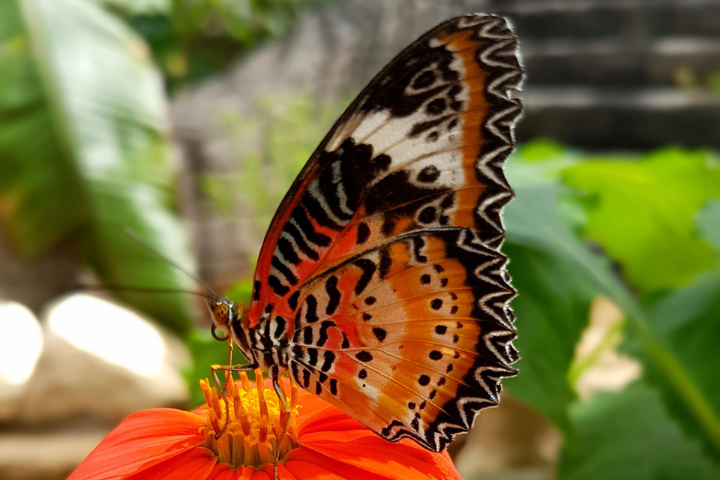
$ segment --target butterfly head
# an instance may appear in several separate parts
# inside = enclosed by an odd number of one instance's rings
[[[224,341],[229,339],[232,325],[242,314],[238,315],[238,306],[233,302],[225,298],[210,298],[207,303],[213,323],[211,332],[214,338],[220,341]],[[222,334],[218,336],[218,331]]]

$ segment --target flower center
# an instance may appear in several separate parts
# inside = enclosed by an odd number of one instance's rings
[[[220,462],[224,462],[235,468],[242,466],[257,466],[274,463],[279,449],[280,460],[291,450],[299,446],[296,423],[298,391],[297,386],[291,381],[291,396],[285,400],[290,408],[290,413],[286,412],[275,391],[263,387],[261,371],[256,370],[257,388],[253,388],[245,372],[240,372],[241,387],[231,380],[227,382],[229,390],[225,396],[219,396],[207,379],[199,381],[208,406],[206,425],[200,430],[204,435],[206,448],[210,449],[217,455]]]

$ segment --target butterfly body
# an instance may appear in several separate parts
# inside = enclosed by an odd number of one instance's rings
[[[514,317],[507,303],[515,296],[504,268],[508,260],[498,250],[505,236],[500,211],[513,195],[501,168],[514,146],[513,127],[522,105],[510,92],[518,89],[522,78],[515,38],[503,18],[489,15],[471,15],[448,20],[424,35],[390,62],[342,115],[305,166],[279,208],[265,238],[255,275],[252,304],[242,318],[229,323],[230,334],[248,359],[276,376],[287,371],[299,385],[337,406],[385,438],[394,442],[406,436],[432,450],[441,451],[456,434],[469,430],[479,409],[499,403],[500,380],[517,372],[510,366],[518,357],[510,342],[515,338]]]

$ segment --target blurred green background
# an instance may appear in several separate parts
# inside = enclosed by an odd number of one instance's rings
[[[126,229],[233,299],[249,301],[253,265],[263,235],[285,191],[336,117],[379,68],[413,38],[450,15],[474,10],[509,14],[516,22],[529,74],[524,95],[527,113],[519,128],[520,146],[505,169],[517,195],[506,211],[506,252],[515,288],[520,375],[506,382],[503,405],[481,415],[474,430],[452,447],[458,468],[465,479],[720,479],[720,357],[715,349],[720,341],[720,113],[720,22],[717,2],[590,2],[578,13],[571,2],[413,1],[303,0],[0,0],[0,347],[0,478],[63,478],[105,432],[135,406],[195,406],[201,402],[196,379],[208,376],[210,363],[224,362],[226,348],[212,339],[203,298],[181,293],[137,293],[111,287],[126,286],[203,292],[191,279],[129,238]],[[156,326],[175,373],[186,379],[175,396],[149,396],[140,403],[114,399],[146,388],[102,366],[57,380],[66,349],[54,306],[67,295],[91,290],[144,315]],[[115,342],[131,358],[148,354],[139,339],[122,337],[123,315],[114,323],[82,323],[79,328],[103,349]],[[44,347],[22,346],[34,336],[18,329],[8,305],[24,305],[39,321]],[[18,362],[30,362],[28,374],[18,382],[7,373]],[[40,446],[55,445],[63,458],[44,457]],[[30,411],[53,400],[67,407]]]

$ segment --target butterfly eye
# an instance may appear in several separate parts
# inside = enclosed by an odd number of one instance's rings
[[[213,315],[213,321],[220,326],[225,327],[229,324],[229,316],[230,310],[227,304],[223,303],[220,303],[214,307],[212,311]]]

